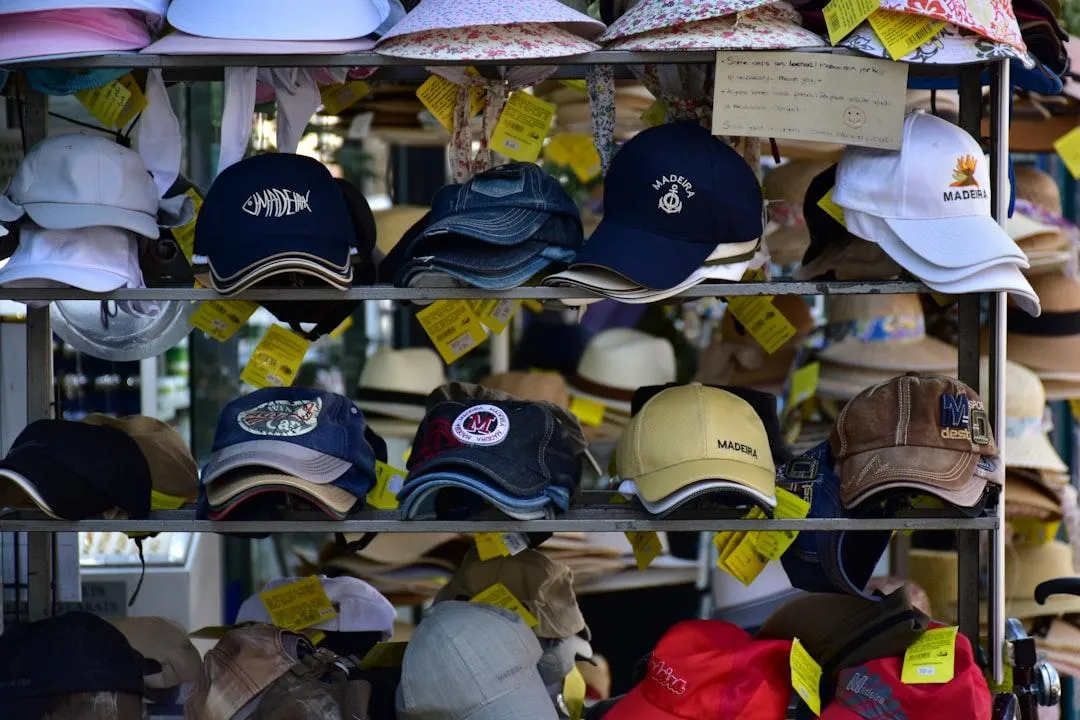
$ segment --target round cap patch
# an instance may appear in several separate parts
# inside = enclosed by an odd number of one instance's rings
[[[237,417],[238,424],[246,432],[257,435],[276,437],[295,437],[307,434],[316,429],[322,406],[322,398],[316,398],[312,400],[300,400],[294,401],[278,400],[262,403],[253,408],[240,412]]]
[[[486,446],[496,445],[502,442],[508,434],[510,425],[508,417],[502,409],[492,405],[484,404],[467,409],[456,418],[452,426],[452,433],[459,440],[469,445]]]

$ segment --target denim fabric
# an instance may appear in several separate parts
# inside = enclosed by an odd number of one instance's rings
[[[489,503],[508,515],[521,519],[537,519],[540,512],[545,517],[553,517],[552,500],[547,494],[528,499],[515,498],[497,490],[490,485],[471,477],[454,473],[434,473],[417,479],[405,486],[399,496],[401,517],[409,519],[435,512],[435,495],[441,490],[456,489],[468,491],[457,497],[459,507],[451,509],[450,515],[456,517],[459,510],[462,518],[466,517],[482,509],[485,503]]]

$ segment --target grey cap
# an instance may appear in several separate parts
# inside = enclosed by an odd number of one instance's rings
[[[401,683],[397,688],[396,707],[398,720],[558,720],[558,715],[537,668],[542,652],[539,642],[526,624],[514,613],[491,606],[474,603],[448,601],[437,605],[419,624],[405,651]]]

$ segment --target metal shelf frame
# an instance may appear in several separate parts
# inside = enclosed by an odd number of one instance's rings
[[[188,510],[159,513],[147,521],[92,520],[75,523],[52,520],[28,512],[0,515],[0,530],[29,530],[29,617],[34,620],[50,613],[54,591],[54,533],[79,530],[278,531],[362,530],[396,532],[512,530],[549,531],[780,529],[819,530],[943,529],[956,531],[959,554],[959,613],[961,630],[976,643],[979,637],[980,599],[989,601],[989,653],[993,675],[999,683],[1003,677],[1004,625],[1004,524],[1003,498],[990,516],[975,519],[918,517],[860,520],[748,521],[711,514],[654,519],[628,507],[576,507],[558,520],[520,522],[498,517],[460,522],[401,521],[391,514],[366,513],[341,522],[292,518],[272,524],[196,521]],[[425,79],[427,63],[386,57],[371,53],[334,55],[248,56],[197,56],[111,55],[10,65],[15,70],[30,67],[164,69],[167,80],[218,80],[227,66],[294,67],[376,67],[375,80]],[[991,81],[990,134],[993,216],[1004,225],[1007,202],[1008,114],[1010,91],[1008,60],[972,66],[909,66],[912,75],[960,77],[960,125],[974,137],[979,137],[982,108],[981,77],[989,68]],[[348,293],[288,290],[250,291],[236,298],[289,300],[364,299],[422,300],[495,297],[555,300],[592,296],[577,289],[520,288],[504,293],[426,288],[406,289],[377,287],[351,289]],[[643,53],[604,50],[555,60],[506,62],[472,61],[439,65],[474,65],[486,76],[499,76],[501,67],[520,64],[559,66],[555,77],[583,77],[589,65],[613,65],[625,76],[629,64],[714,63],[714,51]],[[48,308],[29,308],[27,315],[27,421],[50,417],[52,412],[52,344]],[[701,286],[682,294],[680,298],[751,295],[926,292],[921,283],[802,283],[780,281],[739,285]],[[987,403],[999,446],[1004,454],[1004,422],[1005,294],[988,295],[990,359]],[[121,291],[103,296],[64,290],[6,289],[2,297],[23,300],[60,299],[220,299],[212,290],[180,288]],[[971,387],[979,388],[980,316],[983,297],[963,296],[960,300],[961,327],[958,362],[960,378]],[[27,149],[47,134],[47,98],[32,91],[24,97],[22,112],[23,139]],[[981,584],[981,532],[988,532],[988,583]]]

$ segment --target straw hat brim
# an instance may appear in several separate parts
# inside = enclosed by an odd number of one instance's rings
[[[1068,400],[1080,397],[1080,378],[1074,380],[1052,379],[1043,379],[1044,390],[1048,401]]]
[[[1019,437],[1010,437],[1006,443],[1005,456],[1006,468],[1017,468],[1043,470],[1058,473],[1068,472],[1068,468],[1057,453],[1048,439],[1044,434]]]
[[[1008,359],[1037,372],[1041,370],[1071,372],[1080,371],[1080,335],[1056,336],[1025,335],[1010,333],[1008,337],[1007,350]]]
[[[857,367],[884,370],[900,373],[908,371],[935,372],[945,372],[957,368],[958,349],[933,337],[924,337],[918,340],[907,342],[863,342],[856,340],[843,340],[828,346],[819,352],[819,357],[832,363]]]

